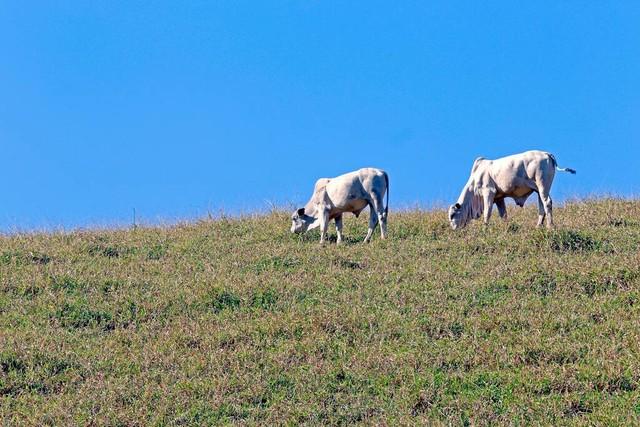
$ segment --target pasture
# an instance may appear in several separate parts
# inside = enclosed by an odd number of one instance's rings
[[[301,424],[316,425],[441,423],[459,425],[512,424],[601,425],[640,424],[640,201],[593,199],[555,207],[556,230],[535,229],[535,202],[523,210],[509,206],[510,222],[502,223],[496,215],[487,229],[478,221],[458,233],[449,229],[445,211],[389,212],[389,240],[381,241],[377,230],[370,245],[362,244],[368,218],[345,216],[345,245],[336,246],[333,225],[330,244],[319,246],[317,232],[300,237],[289,233],[290,211],[237,219],[223,218],[167,227],[24,234],[0,237],[0,423],[4,425],[134,425]]]

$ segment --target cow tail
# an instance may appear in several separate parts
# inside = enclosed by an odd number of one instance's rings
[[[561,168],[559,167],[556,159],[553,155],[549,153],[549,155],[551,159],[556,170],[562,172],[567,172],[571,174],[576,174],[576,170],[571,168]]]
[[[385,218],[388,217],[389,199],[389,191],[390,193],[389,184],[389,178],[387,173],[385,171],[384,174],[386,185],[386,204],[384,212],[385,216]]]

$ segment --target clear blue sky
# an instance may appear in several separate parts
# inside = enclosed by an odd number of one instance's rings
[[[499,1],[213,1],[4,1],[0,7],[0,230],[127,224],[133,207],[146,222],[170,221],[218,212],[266,211],[268,200],[282,206],[305,203],[317,176],[333,176],[363,166],[379,166],[390,172],[392,207],[453,202],[465,181],[475,156],[496,157],[532,148],[554,151],[561,165],[578,168],[578,176],[558,175],[553,192],[558,200],[604,192],[632,196],[640,191],[640,2],[545,1],[527,2]]]

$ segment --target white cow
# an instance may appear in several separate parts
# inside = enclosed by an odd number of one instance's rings
[[[539,216],[537,225],[541,227],[548,215],[547,228],[553,227],[552,206],[550,191],[556,170],[576,174],[575,170],[568,168],[559,168],[556,159],[552,154],[541,151],[529,151],[513,155],[495,160],[479,158],[474,162],[469,180],[463,189],[456,204],[449,207],[448,214],[450,223],[453,230],[466,226],[470,220],[479,218],[483,213],[485,225],[489,220],[494,202],[502,219],[508,218],[504,199],[508,197],[513,198],[518,206],[522,207],[529,196],[535,191],[538,195]]]
[[[304,208],[298,209],[292,216],[291,232],[298,233],[320,227],[320,243],[324,243],[330,220],[335,219],[337,234],[337,242],[341,243],[343,239],[342,230],[343,225],[342,220],[343,213],[351,212],[357,217],[368,205],[370,209],[370,217],[368,233],[364,241],[369,242],[379,219],[381,230],[381,238],[386,239],[389,193],[388,195],[389,181],[387,173],[383,170],[372,168],[365,168],[333,178],[321,178],[316,182],[313,195]],[[382,201],[386,192],[387,198],[386,208]]]

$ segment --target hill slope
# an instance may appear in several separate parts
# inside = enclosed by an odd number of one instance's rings
[[[477,223],[457,234],[448,229],[443,212],[390,213],[390,240],[362,245],[367,219],[350,217],[345,223],[346,245],[319,247],[315,233],[301,238],[288,233],[289,221],[286,212],[244,219],[223,219],[167,228],[24,235],[0,238],[0,419],[3,424],[216,424],[220,422],[342,424],[358,422],[404,424],[438,420],[455,423],[490,423],[615,424],[640,422],[640,201],[592,200],[555,209],[558,228],[552,232],[535,229],[535,209],[510,209],[511,220],[507,225],[494,218],[487,230]]]

